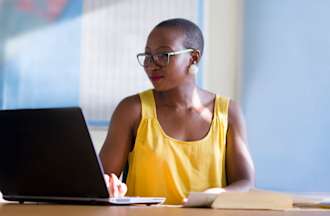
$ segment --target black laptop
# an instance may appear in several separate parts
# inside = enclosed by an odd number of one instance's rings
[[[0,110],[0,190],[5,200],[23,202],[27,201],[40,202],[49,202],[87,204],[134,204],[138,203],[151,204],[162,203],[165,198],[155,197],[130,197],[110,198],[103,175],[103,170],[91,140],[81,109],[77,107],[72,108],[30,109]]]

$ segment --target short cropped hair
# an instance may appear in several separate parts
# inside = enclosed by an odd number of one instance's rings
[[[184,41],[184,44],[185,48],[190,48],[197,49],[200,51],[201,55],[203,54],[204,44],[204,40],[202,32],[198,26],[194,23],[186,19],[180,18],[176,18],[172,19],[169,19],[161,22],[155,26],[155,28],[166,27],[172,28],[176,28],[180,30],[182,30],[186,37]]]

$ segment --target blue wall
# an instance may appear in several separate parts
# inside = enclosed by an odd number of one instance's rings
[[[245,5],[244,71],[243,86],[243,105],[249,131],[249,140],[251,151],[257,168],[257,187],[286,191],[330,191],[330,87],[330,0],[246,0]]]

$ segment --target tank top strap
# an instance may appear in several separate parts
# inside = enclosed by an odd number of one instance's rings
[[[215,113],[216,117],[217,117],[225,122],[228,122],[228,112],[230,99],[226,97],[217,95],[216,97],[215,106]]]
[[[152,89],[150,89],[145,91],[144,91],[140,93],[139,94],[141,102],[142,110],[142,119],[149,118],[153,118],[155,115],[154,110],[155,112],[155,103],[153,94]]]

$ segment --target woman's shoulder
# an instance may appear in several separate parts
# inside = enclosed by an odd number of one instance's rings
[[[141,104],[139,94],[133,94],[135,95],[128,96],[124,98],[119,102],[118,107],[118,108],[123,110],[126,111],[137,112],[141,111]]]
[[[219,112],[223,112],[227,114],[229,116],[233,114],[233,115],[237,115],[237,112],[239,112],[239,106],[237,102],[233,100],[229,97],[225,95],[219,94],[218,94],[202,89],[202,97],[201,97],[204,102],[205,105],[208,106],[212,106],[217,107],[217,108]]]
[[[141,104],[139,94],[134,94],[136,95],[133,95],[126,97],[120,101],[115,110],[113,114],[113,117],[119,117],[117,118],[127,119],[128,121],[135,122],[139,120],[141,115]]]
[[[217,97],[221,102],[225,102],[229,104],[231,100],[231,98],[227,96],[222,94],[218,94],[210,91],[204,90],[203,90],[205,97],[209,99],[207,100],[215,100]]]
[[[128,96],[124,98],[119,102],[118,107],[120,107],[122,109],[129,109],[133,110],[139,108],[141,103],[140,100],[139,94],[133,94],[135,95]]]
[[[215,98],[218,96],[214,93],[204,89],[200,89],[200,99],[203,105],[204,104],[206,106],[212,106],[212,105],[215,100]]]
[[[239,102],[235,101],[236,100],[229,99],[228,116],[228,120],[230,124],[234,124],[241,125],[243,123],[244,119],[244,118]]]
[[[216,106],[218,106],[218,110],[222,110],[223,112],[227,113],[228,117],[228,122],[231,124],[241,124],[241,123],[244,119],[240,104],[239,102],[227,96],[223,95],[216,94],[208,91],[204,90],[204,97],[208,103],[208,104],[212,102],[213,99],[214,101],[216,97],[218,102],[217,102]]]

